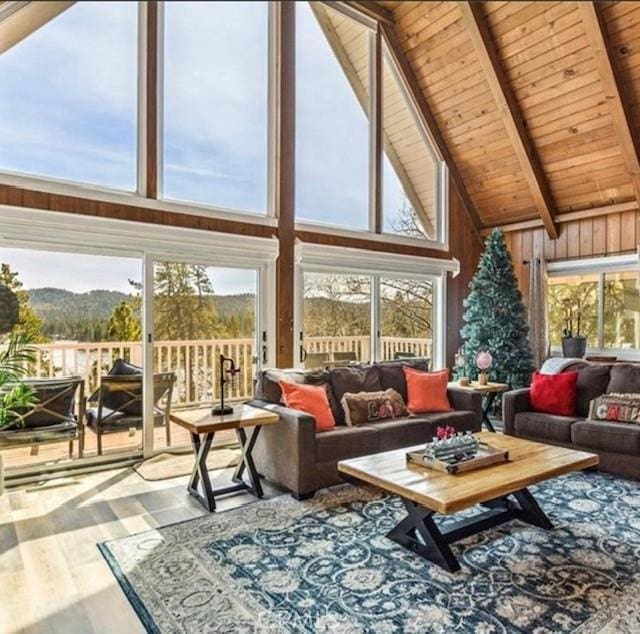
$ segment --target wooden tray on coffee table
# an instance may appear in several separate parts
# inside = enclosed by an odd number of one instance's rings
[[[457,462],[449,462],[430,458],[425,456],[423,451],[411,451],[406,454],[408,464],[423,468],[436,470],[444,473],[453,474],[468,472],[495,464],[507,462],[509,459],[509,451],[503,449],[495,448],[489,445],[481,444],[475,457],[465,460]]]

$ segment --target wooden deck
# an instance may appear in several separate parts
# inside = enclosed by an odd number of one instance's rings
[[[24,467],[33,465],[70,462],[68,441],[41,445],[35,448],[27,447],[22,447],[14,449],[4,449],[0,452],[6,470],[15,467]],[[131,434],[127,431],[110,434],[103,436],[103,454],[118,453],[125,451],[133,451],[142,447],[142,430],[135,430]],[[171,424],[171,447],[190,446],[189,433],[179,425]],[[85,438],[85,448],[84,457],[97,456],[96,434],[87,428]],[[154,448],[159,449],[166,447],[165,427],[155,427],[154,432]],[[234,431],[230,430],[216,435],[215,444],[227,444],[235,439]],[[75,441],[72,461],[78,457],[78,447]]]

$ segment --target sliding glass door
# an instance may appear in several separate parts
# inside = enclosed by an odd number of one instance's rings
[[[225,397],[231,404],[251,399],[253,378],[259,358],[257,341],[258,329],[258,289],[259,275],[256,269],[227,268],[208,266],[198,263],[163,260],[153,262],[153,390],[154,421],[153,450],[189,444],[188,432],[168,420],[167,411],[179,416],[181,410],[210,406],[220,399],[221,357],[226,358],[225,369],[232,361],[237,373],[232,375],[222,372],[222,377],[231,381],[225,385]]]
[[[142,451],[143,403],[141,303],[142,258],[3,247],[0,251],[0,284],[4,287],[2,309],[5,314],[12,301],[18,301],[17,320],[5,326],[0,334],[0,348],[5,352],[10,343],[19,341],[27,347],[27,358],[21,360],[23,370],[22,381],[33,391],[29,404],[6,411],[0,429],[0,450],[6,467],[30,467],[72,462],[81,459],[136,453]],[[6,393],[6,383],[0,390]]]

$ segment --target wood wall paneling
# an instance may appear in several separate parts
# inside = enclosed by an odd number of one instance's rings
[[[523,263],[534,257],[544,256],[547,261],[562,260],[573,258],[584,258],[633,252],[640,241],[640,211],[626,211],[559,224],[559,237],[555,241],[540,235],[541,229],[526,229],[504,233],[514,262],[514,267],[525,301],[528,301],[528,281],[529,265]]]

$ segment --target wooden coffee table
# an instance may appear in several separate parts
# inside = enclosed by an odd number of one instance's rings
[[[514,519],[518,519],[548,530],[554,526],[526,487],[560,475],[598,465],[598,455],[552,446],[491,432],[481,432],[475,435],[481,440],[495,447],[509,451],[509,462],[455,475],[447,474],[413,465],[407,465],[406,451],[421,450],[423,446],[395,450],[338,462],[338,470],[344,479],[359,484],[370,485],[402,498],[408,515],[388,533],[387,537],[451,572],[459,570],[460,564],[448,545],[470,536]],[[479,504],[486,508],[485,512],[463,519],[441,530],[433,519],[436,512],[447,516]]]
[[[194,467],[187,487],[188,493],[194,497],[209,511],[215,511],[215,496],[235,492],[248,491],[260,499],[263,495],[262,486],[252,458],[252,451],[262,425],[278,423],[279,415],[270,411],[244,404],[234,406],[233,413],[225,415],[213,415],[210,407],[171,412],[171,422],[187,429],[190,433],[195,459]],[[235,429],[242,452],[242,459],[231,478],[235,484],[214,491],[207,468],[207,460],[216,432]],[[249,478],[248,483],[242,478],[245,468]],[[202,495],[198,489],[199,482],[202,484]],[[245,429],[252,428],[248,436]]]

